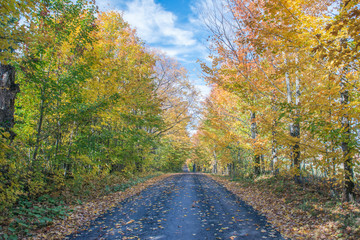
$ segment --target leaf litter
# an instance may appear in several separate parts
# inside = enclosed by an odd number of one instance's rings
[[[129,188],[122,192],[118,192],[110,194],[88,202],[81,205],[74,205],[69,207],[73,211],[63,220],[59,220],[55,221],[52,225],[37,230],[32,237],[27,239],[62,239],[71,234],[88,227],[92,221],[107,211],[108,211],[117,206],[121,202],[128,198],[136,195],[148,187],[158,182],[163,180],[168,177],[176,174],[170,174],[170,173],[154,177],[142,183],[140,183],[133,187]],[[124,224],[130,224],[135,221],[133,220]]]

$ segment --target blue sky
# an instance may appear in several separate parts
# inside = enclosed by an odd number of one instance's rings
[[[207,61],[208,52],[205,46],[208,33],[205,29],[197,13],[199,4],[208,0],[96,0],[101,11],[110,10],[116,10],[124,13],[124,18],[132,27],[136,29],[140,38],[144,41],[147,46],[153,47],[161,50],[171,57],[176,59],[188,70],[189,78],[202,95],[204,97],[209,94],[210,89],[202,79],[199,65],[196,60]]]

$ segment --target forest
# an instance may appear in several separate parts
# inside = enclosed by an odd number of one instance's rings
[[[313,186],[326,190],[328,195],[341,202],[355,203],[360,197],[359,179],[360,175],[360,93],[359,89],[360,7],[358,0],[234,0],[214,1],[203,8],[203,21],[210,34],[208,42],[211,62],[200,62],[203,77],[212,89],[210,95],[202,102],[184,67],[174,59],[155,49],[148,47],[118,11],[99,11],[95,1],[81,0],[0,0],[0,11],[0,224],[7,227],[2,236],[25,236],[31,230],[47,226],[55,219],[66,215],[63,205],[78,204],[120,191],[167,172],[179,172],[185,164],[199,172],[228,176],[233,180],[250,181],[275,177],[275,185],[292,183],[305,191]]]
[[[209,41],[211,64],[202,61],[203,76],[212,87],[211,95],[205,100],[198,129],[193,138],[192,162],[197,166],[197,170],[228,176],[229,181],[219,179],[231,191],[271,219],[284,235],[292,239],[359,239],[360,233],[359,196],[360,162],[359,145],[360,97],[359,92],[360,5],[358,0],[268,0],[224,0],[205,5],[203,21],[211,33]]]
[[[298,185],[313,179],[329,182],[334,193],[342,194],[346,201],[353,200],[355,189],[359,190],[360,163],[359,146],[359,87],[360,7],[358,1],[259,1],[244,1],[228,0],[209,9],[210,14],[204,20],[212,35],[211,40],[212,66],[202,63],[203,75],[213,87],[210,95],[206,100],[199,129],[193,139],[194,145],[194,160],[199,168],[215,173],[232,174],[244,177],[255,177],[265,173],[290,175]]]
[[[190,145],[189,137],[186,128],[191,122],[190,109],[195,107],[197,93],[188,80],[186,70],[175,60],[154,49],[147,48],[131,26],[126,23],[119,12],[98,12],[95,2],[83,0],[5,1],[1,1],[0,17],[1,31],[0,47],[1,51],[1,110],[0,114],[1,132],[0,173],[0,211],[3,217],[13,205],[25,199],[36,199],[42,196],[63,196],[68,199],[112,192],[113,186],[117,183],[140,174],[173,171],[180,170],[189,153]]]

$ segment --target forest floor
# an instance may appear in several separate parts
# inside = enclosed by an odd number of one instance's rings
[[[271,226],[262,215],[208,176],[203,174],[184,173],[161,176],[150,181],[156,182],[142,191],[132,195],[125,200],[121,197],[117,199],[117,195],[108,197],[95,207],[94,204],[84,207],[84,211],[79,211],[62,222],[60,222],[46,232],[38,235],[39,238],[59,238],[69,234],[65,239],[184,239],[188,240],[195,239],[257,239],[283,239],[278,231]],[[86,215],[97,210],[108,210],[99,215],[94,215],[91,219]],[[85,224],[79,229],[75,230],[80,223]]]
[[[46,192],[38,196],[21,195],[18,199],[15,205],[0,212],[0,240],[35,239],[61,239],[97,217],[106,211],[125,199],[138,194],[149,186],[173,174],[166,174],[159,172],[152,172],[150,173],[141,173],[134,175],[115,173],[102,178],[94,179],[86,179],[80,182],[70,178],[58,191]]]
[[[232,179],[228,177],[202,174],[186,173],[176,173],[157,176],[148,175],[131,182],[127,182],[120,190],[107,195],[94,198],[67,207],[66,213],[62,220],[56,220],[47,223],[44,218],[53,218],[38,205],[26,206],[10,221],[17,224],[15,230],[26,228],[22,222],[24,217],[23,213],[30,214],[38,223],[44,221],[44,227],[38,227],[27,233],[29,239],[190,239],[328,239],[351,240],[360,239],[360,209],[357,203],[344,203],[325,194],[326,190],[316,187],[295,185],[291,180],[284,177],[264,176],[257,178],[254,182],[247,179]],[[59,216],[59,211],[63,211],[63,206],[49,209]],[[23,233],[20,238],[26,239]]]
[[[284,177],[264,176],[252,181],[244,179],[231,179],[227,177],[208,175],[224,186],[230,191],[238,196],[247,203],[266,216],[269,222],[274,226],[278,228],[284,237],[294,239],[324,239],[329,240],[333,239],[352,240],[360,240],[360,208],[359,203],[344,203],[330,196],[328,189],[320,186],[311,185],[303,186],[294,184],[292,180]]]
[[[77,231],[80,227],[84,227],[90,224],[92,220],[97,218],[106,212],[117,206],[121,202],[131,197],[136,196],[144,190],[152,185],[157,183],[166,178],[173,175],[169,173],[155,176],[150,175],[143,178],[139,178],[140,180],[149,178],[151,178],[145,181],[133,182],[135,183],[128,182],[124,189],[99,197],[87,201],[83,203],[78,201],[78,204],[68,206],[67,208],[70,213],[66,214],[65,218],[56,220],[49,225],[30,232],[31,236],[22,238],[27,239],[63,239],[67,236]]]

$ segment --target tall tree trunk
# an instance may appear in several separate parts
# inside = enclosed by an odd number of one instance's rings
[[[342,129],[344,129],[342,141],[341,146],[343,153],[344,163],[343,163],[345,174],[345,178],[344,193],[346,201],[350,201],[354,199],[354,185],[355,187],[353,176],[354,178],[353,169],[353,160],[351,154],[351,145],[350,147],[351,136],[350,121],[349,116],[345,113],[342,117],[341,121]],[[349,93],[347,89],[347,84],[344,72],[340,82],[341,92],[341,97],[340,101],[343,109],[347,108],[349,101]]]
[[[341,146],[343,153],[344,163],[343,163],[345,174],[344,181],[345,179],[344,190],[344,196],[346,201],[350,201],[354,199],[354,189],[355,185],[353,177],[354,177],[353,168],[353,161],[351,153],[351,144],[350,146],[351,136],[350,120],[349,115],[345,113],[342,117],[341,121],[342,129],[344,129],[342,141]],[[346,109],[349,102],[349,92],[347,88],[347,81],[346,77],[347,68],[344,66],[342,75],[340,81],[340,85],[341,89],[340,98],[342,109]],[[341,10],[345,8],[350,1],[348,0],[342,0],[340,3]],[[346,46],[347,39],[343,38],[340,41]]]
[[[291,121],[289,125],[290,131],[290,135],[292,138],[293,143],[291,143],[290,150],[291,148],[290,156],[292,163],[292,169],[294,172],[294,181],[297,183],[301,183],[300,176],[300,143],[299,145],[300,137],[299,112],[298,109],[300,93],[300,83],[299,78],[300,77],[296,76],[295,87],[296,88],[295,93],[295,105],[293,99],[289,73],[285,71],[285,78],[287,90],[287,101],[290,107],[295,107],[295,111],[291,110],[290,115],[290,119]],[[284,53],[284,62],[286,66],[287,60]]]
[[[256,116],[255,112],[252,111],[250,116],[251,126],[251,136],[253,140],[253,141],[255,145],[257,134],[257,125],[255,120]],[[257,149],[254,149],[254,171],[255,175],[259,175],[260,173],[260,157],[257,152]]]
[[[300,95],[300,81],[298,76],[298,72],[296,72],[295,89],[295,100],[294,121],[292,127],[291,136],[295,139],[295,143],[293,145],[293,150],[292,148],[293,156],[293,160],[295,171],[296,169],[295,176],[295,182],[297,183],[301,183],[300,172],[300,115],[299,111]]]
[[[10,129],[14,126],[14,118],[15,102],[16,94],[20,91],[18,86],[15,82],[15,69],[13,66],[0,64],[0,127],[4,128],[4,130],[10,133],[10,139],[13,140],[16,134]]]
[[[214,160],[213,171],[214,174],[217,174],[217,157],[215,149],[213,151]],[[216,146],[215,147],[216,149]]]
[[[266,171],[266,166],[264,154],[261,154],[260,157],[260,171],[263,175]]]
[[[272,122],[272,131],[271,150],[271,159],[270,166],[271,172],[276,174],[278,170],[277,167],[278,158],[277,145],[277,125],[278,119],[275,117]],[[273,94],[271,98],[272,110],[275,112],[279,111],[275,104],[276,98],[275,94]]]
[[[277,155],[277,146],[276,133],[277,135],[276,128],[277,123],[276,119],[273,120],[272,133],[272,137],[271,154],[271,160],[270,165],[271,171],[276,173],[277,167],[278,156]]]

